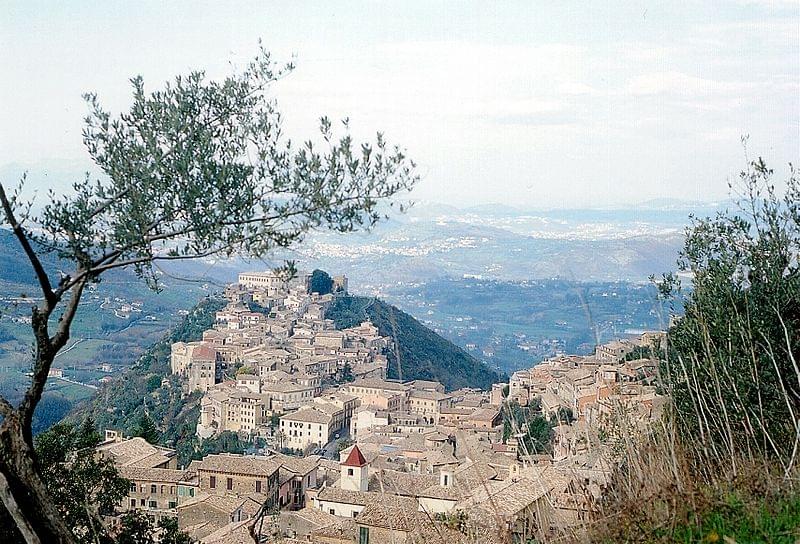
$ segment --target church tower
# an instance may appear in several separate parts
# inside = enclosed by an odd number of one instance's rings
[[[367,491],[369,480],[369,466],[366,460],[356,444],[354,445],[347,457],[341,464],[341,469],[340,488],[344,490],[361,491]]]

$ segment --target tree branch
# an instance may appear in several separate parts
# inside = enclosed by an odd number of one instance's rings
[[[40,544],[41,540],[34,529],[31,525],[26,514],[22,510],[15,499],[10,490],[9,482],[5,475],[0,471],[0,498],[14,521],[27,544]]]
[[[0,397],[0,414],[4,417],[8,417],[15,410],[8,400],[1,396]]]
[[[39,258],[33,249],[26,235],[24,230],[16,218],[10,201],[7,196],[2,183],[0,183],[0,200],[7,219],[14,233],[30,262],[35,272],[46,301],[51,304],[55,304],[55,299],[50,281],[43,267]]]
[[[47,336],[46,328],[36,327],[36,322],[34,325],[37,338],[37,355],[31,383],[19,408],[24,430],[29,432],[32,419],[35,408],[41,398],[51,366],[58,351],[65,345],[69,338],[69,330],[78,308],[83,289],[88,281],[88,277],[81,274],[83,278],[73,287],[70,299],[59,321],[58,328],[52,337]],[[42,314],[38,318],[44,320],[45,327],[49,316]]]

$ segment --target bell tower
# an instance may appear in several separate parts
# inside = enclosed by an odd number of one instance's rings
[[[361,491],[367,491],[369,482],[369,465],[362,453],[360,451],[357,445],[354,445],[347,457],[341,464],[341,469],[340,488],[344,490]]]

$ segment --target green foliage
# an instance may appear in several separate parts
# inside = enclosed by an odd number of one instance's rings
[[[249,302],[247,305],[249,310],[253,312],[259,313],[267,315],[269,314],[269,308],[264,307],[259,304],[255,302]]]
[[[800,496],[795,489],[776,489],[764,481],[760,483],[738,481],[712,488],[706,485],[696,489],[688,496],[683,496],[675,489],[664,490],[633,515],[628,511],[621,512],[615,524],[600,524],[590,540],[609,544],[613,542],[686,543],[708,543],[731,544],[760,543],[795,544],[800,538]],[[664,511],[668,516],[668,522],[664,521],[663,516],[653,515]]]
[[[312,272],[311,281],[311,292],[315,292],[321,295],[332,293],[333,281],[329,274],[323,270],[316,269]]]
[[[195,433],[194,426],[197,420],[200,396],[197,392],[183,398],[179,380],[170,374],[170,344],[180,341],[188,342],[201,339],[203,332],[212,326],[216,312],[224,306],[224,301],[216,298],[205,298],[183,320],[162,339],[151,347],[123,374],[101,390],[90,402],[79,405],[69,418],[79,420],[89,415],[96,421],[100,429],[114,428],[130,435],[134,434],[145,411],[157,426],[164,430],[161,437],[165,445],[175,445],[182,442],[184,448],[191,449],[197,444],[188,443]],[[148,390],[148,382],[154,374],[159,379],[159,387],[153,391]],[[169,379],[163,387],[160,382],[165,376]]]
[[[236,370],[236,376],[244,374],[246,375],[249,374],[253,374],[254,371],[252,367],[246,365],[241,367]]]
[[[337,454],[344,450],[345,449],[353,445],[355,443],[351,440],[346,438],[342,438],[337,441],[336,446],[336,452]]]
[[[302,240],[309,230],[323,228],[344,233],[373,225],[382,217],[377,208],[380,201],[411,187],[417,180],[413,164],[399,148],[390,146],[380,133],[373,142],[356,143],[348,132],[348,122],[343,123],[344,135],[336,137],[331,121],[321,118],[317,145],[310,139],[298,148],[283,137],[276,101],[268,95],[271,84],[293,69],[293,65],[277,66],[263,49],[244,69],[220,82],[209,81],[203,71],[177,77],[157,91],[147,92],[142,77],[131,78],[133,102],[127,112],[112,116],[93,93],[85,96],[89,110],[83,133],[86,150],[104,175],[99,181],[90,178],[74,183],[74,195],[60,196],[52,194],[38,221],[43,231],[39,239],[63,258],[80,263],[93,278],[110,267],[129,266],[155,286],[152,261],[236,254],[262,255]]]
[[[650,346],[644,345],[646,346],[637,346],[630,352],[625,355],[624,360],[627,361],[632,361],[640,359],[652,359],[655,355],[654,350]]]
[[[553,427],[552,422],[540,415],[536,415],[525,423],[527,433],[522,439],[522,443],[526,451],[531,454],[537,454],[548,453],[552,450]]]
[[[711,509],[701,515],[692,512],[687,523],[678,525],[674,530],[654,529],[654,537],[668,539],[675,542],[723,542],[724,536],[738,543],[763,542],[794,544],[800,539],[800,496],[782,498],[774,502],[768,501],[763,498],[756,500],[754,504],[747,504],[753,499],[749,497],[744,501],[736,495],[732,495],[719,502]]]
[[[131,510],[122,515],[120,519],[120,531],[117,537],[117,544],[191,544],[192,540],[188,534],[179,530],[177,518],[164,517],[155,525],[146,513],[140,510]]]
[[[464,512],[460,510],[456,510],[455,512],[449,513],[438,513],[434,514],[434,520],[443,524],[449,528],[466,534],[467,528],[467,524],[469,520],[468,515]]]
[[[501,381],[501,376],[461,349],[424,326],[411,316],[382,301],[365,297],[345,296],[337,298],[327,311],[326,317],[333,320],[337,328],[352,327],[368,319],[377,327],[381,335],[386,336],[396,342],[398,348],[403,380],[421,379],[439,381],[449,390],[465,387],[477,387],[489,390],[492,384]],[[389,361],[388,377],[399,378],[397,354],[390,350],[388,355]]]
[[[352,372],[352,367],[349,362],[345,362],[340,372],[339,379],[340,383],[345,383],[354,382],[355,378]]]
[[[245,445],[240,439],[236,433],[231,431],[225,431],[210,439],[203,440],[198,454],[193,458],[200,459],[206,455],[224,452],[235,453],[239,454],[244,453]]]
[[[95,424],[92,418],[88,417],[83,420],[83,421],[77,431],[74,445],[76,450],[82,450],[88,448],[95,448],[102,440],[102,435],[97,429]]]
[[[140,437],[152,444],[158,443],[159,436],[160,434],[156,426],[151,417],[147,414],[143,414],[140,418],[137,427],[135,431],[134,436]]]
[[[161,376],[154,374],[147,379],[146,384],[146,389],[148,393],[151,393],[157,389],[161,386],[162,378]]]
[[[558,421],[556,417],[550,420],[541,415],[540,399],[536,398],[530,405],[525,407],[521,406],[515,401],[503,405],[503,439],[507,440],[514,435],[522,435],[517,437],[519,441],[518,445],[520,452],[528,454],[536,454],[547,453],[552,450],[553,428]]]
[[[131,510],[122,515],[120,521],[120,531],[117,537],[117,544],[153,544],[155,537],[155,530],[152,522],[145,512],[138,510]]]
[[[62,394],[58,392],[47,391],[43,395],[34,413],[34,418],[32,426],[32,433],[36,435],[49,428],[67,415],[72,405],[68,399]]]
[[[166,517],[160,520],[158,525],[160,530],[161,530],[159,544],[191,544],[192,540],[189,535],[179,530],[177,519]]]
[[[792,168],[783,197],[778,195],[772,181],[773,173],[760,158],[741,174],[737,209],[696,221],[688,231],[679,263],[680,271],[692,274],[692,289],[688,294],[682,291],[676,276],[665,276],[658,289],[670,301],[682,301],[686,312],[669,331],[669,358],[662,374],[668,382],[684,435],[697,437],[704,449],[721,458],[752,449],[788,457],[795,446],[797,415],[800,411],[800,334],[800,268],[797,257],[800,244],[800,185]]]
[[[129,481],[120,477],[112,461],[95,457],[94,448],[100,441],[100,437],[91,420],[86,419],[78,429],[68,424],[57,424],[37,437],[35,447],[38,467],[50,497],[58,507],[68,526],[80,541],[88,534],[102,542],[109,542],[110,538],[100,521],[100,516],[113,514],[118,503],[128,494]]]

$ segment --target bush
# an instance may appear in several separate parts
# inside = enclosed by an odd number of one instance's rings
[[[692,276],[692,289],[685,296],[675,276],[666,276],[660,285],[661,292],[669,300],[681,299],[686,312],[668,332],[669,351],[663,374],[669,393],[674,401],[681,433],[696,435],[704,446],[705,453],[715,458],[735,457],[738,452],[756,450],[788,460],[796,446],[800,408],[800,267],[798,261],[800,242],[800,185],[792,168],[784,196],[776,194],[771,172],[760,158],[741,174],[742,197],[734,211],[695,221],[689,230],[679,262],[679,270]]]

